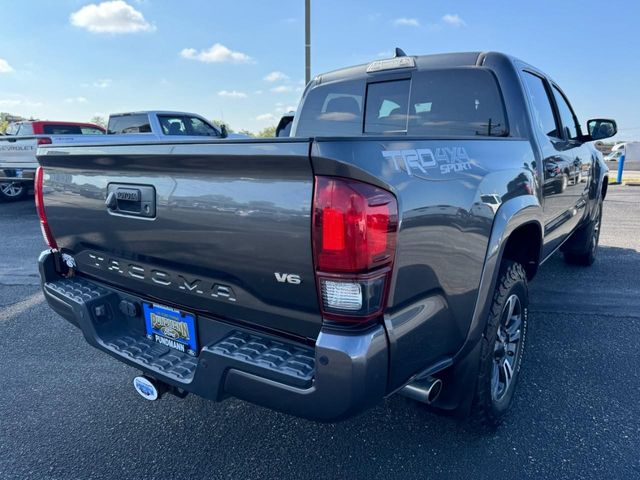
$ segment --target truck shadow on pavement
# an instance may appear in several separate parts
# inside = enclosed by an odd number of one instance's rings
[[[146,464],[163,465],[163,472],[186,472],[174,465],[177,458],[182,466],[208,472],[212,477],[356,478],[415,478],[420,477],[463,478],[473,471],[473,477],[578,477],[598,472],[621,478],[638,471],[638,463],[612,462],[611,457],[637,459],[636,443],[640,413],[637,400],[640,377],[627,374],[630,360],[638,366],[637,351],[640,334],[639,285],[627,281],[623,288],[617,285],[627,273],[640,271],[640,254],[636,250],[602,246],[596,263],[591,269],[565,266],[560,254],[552,258],[531,285],[531,326],[523,368],[512,410],[504,425],[492,433],[478,433],[465,422],[437,415],[421,405],[396,395],[357,417],[338,424],[321,424],[298,419],[233,399],[217,404],[192,396],[182,401],[170,396],[152,405],[138,399],[132,388],[122,385],[122,373],[105,377],[94,396],[96,413],[88,427],[135,446],[136,455]],[[76,454],[89,454],[91,448],[81,443]],[[618,309],[610,309],[613,294],[623,306]],[[111,446],[111,455],[123,447]],[[109,399],[118,399],[115,406]]]

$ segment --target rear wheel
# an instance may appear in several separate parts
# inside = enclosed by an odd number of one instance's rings
[[[488,321],[482,338],[480,366],[471,414],[474,421],[485,427],[493,428],[501,423],[511,404],[518,378],[523,354],[528,323],[528,290],[526,274],[522,265],[506,260],[502,266],[499,280],[495,291]]]
[[[17,201],[23,199],[27,194],[27,189],[24,183],[18,182],[12,182],[8,183],[0,183],[0,199],[7,201]]]
[[[596,206],[596,211],[594,217],[587,226],[575,232],[572,237],[568,242],[568,246],[564,253],[565,261],[570,264],[588,266],[592,265],[596,259],[602,220],[602,199],[600,199]]]

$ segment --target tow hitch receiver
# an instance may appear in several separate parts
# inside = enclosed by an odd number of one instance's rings
[[[147,400],[152,401],[159,399],[166,390],[164,387],[164,385],[148,377],[144,376],[138,376],[133,379],[133,384],[136,391],[140,395]]]

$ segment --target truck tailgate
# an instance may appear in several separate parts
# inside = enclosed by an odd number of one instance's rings
[[[242,322],[300,337],[316,338],[321,324],[314,275],[311,244],[311,207],[313,191],[313,175],[309,155],[309,141],[259,141],[203,142],[188,144],[160,144],[51,146],[39,149],[38,159],[44,170],[44,202],[49,223],[60,250],[74,255],[79,273],[156,301],[194,313],[206,313],[222,319]]]

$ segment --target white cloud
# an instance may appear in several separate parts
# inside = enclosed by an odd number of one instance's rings
[[[8,73],[12,73],[14,70],[9,63],[5,60],[1,58],[0,59],[0,74]]]
[[[234,90],[230,91],[224,90],[218,91],[218,95],[222,97],[239,98],[247,98],[247,94],[246,93]]]
[[[207,63],[225,62],[230,61],[236,63],[245,63],[251,61],[251,57],[242,52],[234,51],[219,43],[216,43],[209,48],[198,51],[193,48],[185,48],[180,53],[181,57],[191,60],[195,60]]]
[[[442,17],[442,21],[447,24],[456,27],[466,26],[466,22],[457,14],[447,14]]]
[[[274,82],[278,81],[287,80],[289,79],[289,76],[279,71],[273,71],[264,77],[264,80],[268,82]]]
[[[33,101],[27,98],[16,96],[13,98],[0,99],[0,107],[42,107],[44,103],[37,101]]]
[[[105,79],[98,79],[90,83],[82,83],[81,86],[87,88],[85,87],[103,88],[107,88],[112,84],[112,80],[108,78],[103,78]]]
[[[409,18],[403,17],[394,20],[393,23],[394,26],[405,26],[418,27],[420,26],[420,22],[415,18]]]
[[[281,85],[271,89],[270,91],[274,93],[284,93],[292,91],[292,87],[287,85]]]
[[[274,115],[270,113],[266,113],[266,114],[257,115],[256,120],[263,122],[274,122],[278,119]]]
[[[259,95],[263,94],[263,90],[256,90],[255,89],[254,94]]]
[[[76,96],[78,97],[74,97],[66,98],[65,101],[67,103],[86,103],[88,99],[82,96]]]
[[[275,109],[276,113],[280,113],[280,114],[296,110],[296,107],[291,105],[284,106],[284,104],[282,103],[277,103]]]
[[[97,4],[90,4],[71,14],[70,19],[71,24],[77,27],[85,29],[93,33],[110,33],[114,34],[123,33],[132,33],[150,31],[155,31],[155,26],[151,24],[144,18],[143,14],[122,0],[114,0],[112,1],[107,1]]]

